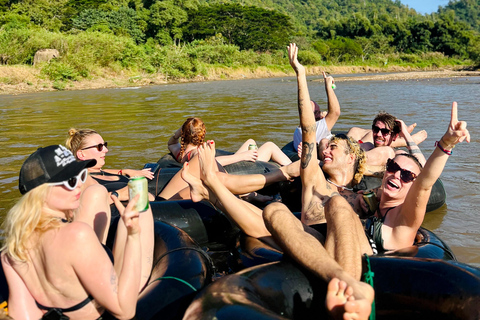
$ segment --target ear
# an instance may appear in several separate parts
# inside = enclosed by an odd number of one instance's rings
[[[350,153],[348,159],[349,159],[349,163],[355,163],[356,159],[356,155],[352,153]]]
[[[83,154],[83,150],[78,150],[76,154],[77,155],[77,159],[82,160],[86,160],[85,157],[84,152]]]

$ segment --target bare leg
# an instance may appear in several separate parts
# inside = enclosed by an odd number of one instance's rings
[[[145,212],[141,212],[139,216],[139,222],[141,229],[140,237],[142,253],[141,278],[139,292],[141,292],[149,279],[152,269],[154,245],[154,221],[150,206]],[[113,249],[114,261],[114,269],[119,275],[123,265],[123,258],[127,235],[127,231],[124,223],[122,219],[119,219],[118,225]]]
[[[357,141],[360,140],[364,141],[363,140],[363,138],[372,130],[367,129],[363,129],[358,127],[353,127],[348,131],[347,136],[351,137]]]
[[[379,146],[381,147],[376,147],[365,152],[367,163],[367,165],[372,166],[384,166],[389,158],[393,159],[395,155],[395,151],[391,147],[385,146]]]
[[[272,183],[290,180],[300,175],[300,161],[295,162],[282,167],[277,170],[264,174],[239,175],[229,174],[220,171],[216,173],[221,182],[234,194],[244,194],[258,190]],[[190,191],[186,182],[181,178],[181,172],[178,172],[171,180],[159,195],[165,199],[190,199]],[[189,169],[188,170],[190,174],[200,179],[200,169],[197,155],[189,163]]]
[[[91,226],[95,232],[99,240],[103,244],[105,244],[109,229],[109,225],[111,217],[111,213],[109,203],[108,193],[105,187],[97,184],[88,187],[81,193],[80,206],[75,214],[74,220],[84,222]]]
[[[289,157],[285,154],[283,152],[277,145],[270,141],[265,143],[258,149],[258,160],[267,162],[271,160],[283,166],[290,164],[292,162]]]
[[[198,153],[200,165],[200,173],[201,181],[190,173],[188,164],[182,170],[182,178],[190,185],[191,193],[191,197],[193,201],[200,201],[203,199],[208,199],[217,206],[220,206],[222,210],[229,215],[232,219],[247,235],[258,238],[270,236],[269,232],[267,231],[262,218],[262,211],[257,207],[236,197],[224,186],[218,178],[214,168],[215,164],[215,150],[213,141],[206,143],[198,148]]]
[[[371,306],[374,296],[373,288],[367,284],[363,283],[342,268],[322,245],[312,232],[304,232],[311,228],[300,223],[296,217],[292,215],[286,206],[280,203],[272,203],[265,208],[263,213],[266,226],[271,233],[275,241],[283,248],[284,252],[308,269],[327,282],[331,282],[336,278],[342,281],[346,284],[343,296],[343,300],[335,296],[333,300],[331,295],[338,295],[340,289],[334,290],[336,279],[329,288],[327,295],[327,307],[331,308],[332,315],[338,315],[340,308],[340,313],[349,317],[353,314],[352,318],[367,319],[371,310]]]

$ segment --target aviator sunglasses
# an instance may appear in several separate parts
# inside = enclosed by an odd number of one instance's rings
[[[394,174],[398,171],[400,171],[400,176],[401,180],[405,183],[408,183],[415,180],[417,177],[417,175],[409,170],[403,169],[392,159],[387,159],[386,171]]]
[[[109,142],[103,142],[105,143],[100,143],[97,145],[92,146],[81,149],[82,150],[90,149],[92,148],[96,148],[99,152],[103,151],[104,147],[107,147],[108,143]]]
[[[376,134],[380,131],[382,135],[382,136],[386,136],[392,132],[390,129],[384,128],[380,128],[377,126],[373,125],[372,128],[373,133]]]
[[[88,169],[83,169],[79,174],[65,181],[53,183],[49,183],[49,185],[55,186],[60,185],[64,185],[67,189],[71,191],[75,189],[78,185],[79,180],[83,183],[86,181],[88,173]]]

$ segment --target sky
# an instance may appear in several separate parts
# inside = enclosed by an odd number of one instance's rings
[[[443,6],[447,5],[449,1],[447,0],[400,0],[401,4],[407,5],[411,8],[415,9],[418,13],[424,14],[427,13],[429,14],[438,10],[438,6]]]

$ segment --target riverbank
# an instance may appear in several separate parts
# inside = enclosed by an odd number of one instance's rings
[[[42,76],[39,68],[28,66],[0,66],[0,94],[16,94],[42,92],[61,90],[77,90],[144,86],[183,82],[227,80],[265,78],[291,76],[295,75],[291,69],[258,67],[257,69],[245,68],[212,68],[208,70],[208,76],[198,76],[192,79],[171,80],[160,74],[140,74],[123,72],[119,73],[104,71],[103,75],[75,81],[61,82],[52,81]],[[336,81],[363,81],[374,80],[391,81],[438,78],[452,78],[459,77],[480,76],[480,71],[468,71],[460,67],[448,69],[428,70],[397,66],[391,66],[379,68],[366,66],[330,66],[307,67],[307,75],[319,75],[324,71],[334,75],[343,75]],[[369,74],[364,76],[358,76],[362,73]],[[356,76],[347,76],[354,73]]]

